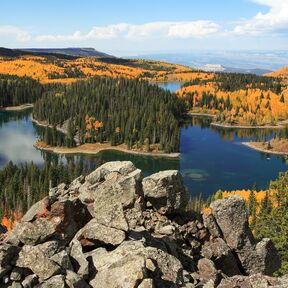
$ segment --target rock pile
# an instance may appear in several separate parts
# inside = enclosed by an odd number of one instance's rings
[[[238,287],[258,288],[263,287],[288,287],[288,279],[271,277],[272,273],[279,268],[280,262],[273,244],[268,238],[257,243],[249,229],[244,201],[237,196],[214,202],[211,207],[211,213],[204,213],[203,218],[191,212],[183,212],[189,197],[178,171],[165,171],[143,178],[141,171],[130,162],[124,162],[110,162],[103,165],[86,177],[79,177],[68,186],[62,184],[50,190],[48,196],[32,206],[12,232],[6,233],[4,229],[0,246],[0,287],[25,287],[55,288],[73,287],[77,288],[132,287],[146,288],[159,287],[219,287],[223,288]]]

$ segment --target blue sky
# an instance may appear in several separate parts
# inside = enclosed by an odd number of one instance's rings
[[[184,52],[194,50],[206,50],[279,49],[286,50],[288,45],[288,0],[177,0],[155,1],[110,0],[100,1],[84,0],[80,1],[56,0],[45,1],[27,0],[15,0],[13,1],[2,1],[0,15],[0,46],[15,48],[20,47],[93,47],[100,50],[121,55],[127,55],[160,52]]]

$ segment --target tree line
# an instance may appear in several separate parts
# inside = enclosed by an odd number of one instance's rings
[[[28,103],[33,103],[42,96],[43,90],[43,86],[39,82],[28,77],[20,77],[0,74],[0,107],[15,106]]]
[[[74,158],[68,158],[66,163],[60,162],[56,159],[46,159],[44,165],[39,167],[32,162],[16,165],[10,162],[2,169],[0,171],[0,220],[5,216],[9,218],[12,217],[15,211],[18,213],[23,214],[36,202],[47,196],[49,189],[56,186],[61,183],[69,184],[74,179],[81,175],[85,175],[92,171],[95,167],[93,165],[89,165],[82,160],[74,160]]]

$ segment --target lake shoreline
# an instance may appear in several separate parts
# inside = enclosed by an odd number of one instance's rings
[[[118,151],[124,153],[132,154],[136,155],[154,157],[162,157],[166,158],[177,159],[180,157],[180,153],[174,153],[154,152],[147,152],[127,149],[125,144],[121,144],[117,146],[113,146],[109,143],[102,143],[104,144],[96,143],[91,143],[93,144],[88,143],[77,146],[72,148],[64,147],[50,146],[46,144],[42,141],[37,141],[34,145],[35,148],[42,151],[55,153],[56,154],[86,154],[95,155],[103,151],[110,151],[108,150]]]
[[[282,156],[284,156],[288,155],[288,151],[279,151],[265,148],[260,146],[260,145],[264,145],[267,143],[265,142],[241,142],[241,144],[254,150],[265,153],[270,154]]]
[[[288,125],[288,119],[279,122],[275,125],[271,125],[267,124],[263,125],[254,125],[256,126],[248,125],[233,125],[225,123],[216,122],[212,122],[211,121],[210,126],[217,127],[225,129],[281,129],[285,128],[285,125]],[[185,114],[191,117],[205,117],[214,118],[217,116],[214,114],[198,112],[189,112]]]
[[[254,126],[250,125],[232,125],[223,123],[213,122],[210,125],[214,127],[217,127],[227,129],[281,129],[285,128],[285,125],[281,124],[273,125],[262,125],[264,126],[258,125]]]
[[[31,104],[27,103],[29,104],[24,104],[16,106],[10,106],[4,107],[0,107],[0,111],[20,111],[28,109],[33,108],[34,104]]]

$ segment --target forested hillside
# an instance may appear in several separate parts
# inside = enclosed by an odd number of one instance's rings
[[[282,79],[278,78],[245,74],[222,73],[218,73],[209,79],[196,79],[185,84],[182,89],[178,91],[178,94],[185,99],[186,104],[189,109],[195,112],[200,112],[211,113],[217,115],[216,121],[220,123],[226,123],[230,125],[263,125],[267,124],[274,125],[279,121],[288,119],[288,96],[286,92],[287,89]]]
[[[122,77],[127,78],[138,78],[155,81],[189,81],[206,73],[200,73],[194,69],[185,66],[158,61],[135,59],[89,57],[77,58],[73,56],[56,54],[58,55],[49,54],[46,56],[36,55],[32,55],[4,57],[0,57],[0,73],[19,76],[28,76],[43,83],[71,83],[83,79],[90,78],[96,76]]]
[[[43,86],[37,81],[27,77],[20,77],[0,74],[0,107],[15,106],[28,103],[33,103],[40,98],[43,92]]]
[[[66,122],[68,139],[72,140],[75,136],[79,139],[81,143],[91,143],[108,141],[113,145],[124,143],[131,149],[135,146],[140,147],[145,146],[149,151],[149,145],[158,144],[160,150],[167,152],[174,152],[179,150],[179,119],[184,111],[182,103],[175,95],[147,82],[139,80],[130,80],[122,78],[108,78],[99,77],[88,80],[77,82],[67,87],[62,93],[58,93],[56,97],[52,94],[46,95],[36,102],[34,107],[33,116],[37,120],[53,126],[61,125]],[[52,139],[45,139],[48,144],[54,145],[58,143],[51,143]],[[73,141],[70,141],[70,145],[73,145]]]

